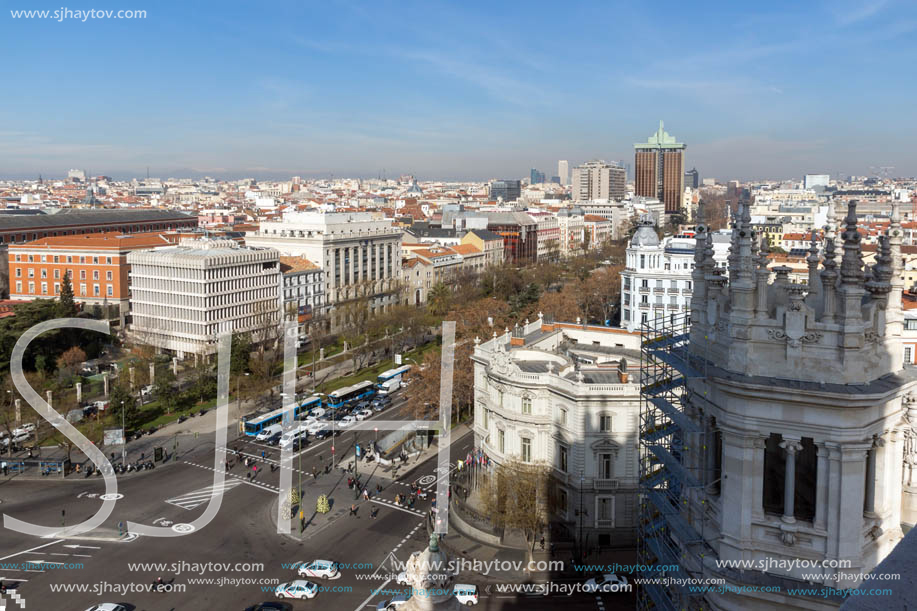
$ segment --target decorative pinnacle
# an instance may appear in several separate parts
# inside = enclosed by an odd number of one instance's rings
[[[835,255],[835,242],[834,238],[826,238],[824,267],[824,271],[835,274],[837,265]]]
[[[844,252],[841,264],[841,275],[844,283],[850,285],[862,282],[864,278],[863,266],[860,248],[861,236],[857,229],[856,200],[851,200],[848,205],[848,213],[845,219],[846,228],[842,235],[844,242]]]

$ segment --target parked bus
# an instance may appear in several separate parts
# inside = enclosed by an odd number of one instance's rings
[[[399,379],[412,368],[409,364],[403,366],[388,370],[380,374],[377,378],[377,385],[381,386],[386,382],[395,379]]]
[[[271,426],[282,424],[283,415],[285,408],[282,407],[267,413],[256,416],[243,422],[243,432],[249,436],[256,436],[263,430]],[[321,398],[317,396],[311,396],[294,407],[293,412],[293,420],[299,419],[300,415],[305,415],[314,408],[321,406]]]
[[[369,381],[364,381],[332,392],[327,395],[327,403],[328,407],[335,408],[341,407],[361,399],[374,397],[376,390],[374,384]]]

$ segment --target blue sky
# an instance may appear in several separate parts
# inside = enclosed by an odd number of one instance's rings
[[[895,175],[917,175],[915,111],[917,12],[911,2],[612,2],[221,2],[217,3],[134,0],[50,3],[8,0],[0,16],[0,74],[5,87],[0,102],[0,176],[61,176],[72,166],[119,177],[153,175],[276,176],[368,176],[412,173],[422,179],[480,179],[527,176],[532,166],[554,175],[557,160],[620,159],[632,164],[634,142],[645,140],[664,118],[667,130],[688,145],[688,167],[696,166],[703,177],[751,179],[793,177],[806,173],[869,173],[869,166],[895,166]],[[148,17],[139,20],[13,19],[9,10],[40,9],[146,9]]]

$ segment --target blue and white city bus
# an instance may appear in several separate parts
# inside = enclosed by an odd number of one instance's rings
[[[332,392],[327,395],[327,405],[331,408],[338,408],[349,404],[361,399],[373,397],[377,392],[373,383],[369,381],[365,381]]]
[[[399,367],[382,372],[377,378],[377,385],[382,385],[386,382],[395,379],[399,379],[412,368],[409,364]]]
[[[267,413],[256,416],[243,422],[243,432],[249,436],[256,436],[263,430],[274,425],[282,424],[283,415],[285,408],[282,407]],[[306,415],[313,409],[321,406],[321,398],[317,396],[313,396],[306,399],[294,407],[293,414],[293,419],[296,420],[302,415]]]

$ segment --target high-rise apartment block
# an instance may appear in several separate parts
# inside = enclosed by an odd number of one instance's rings
[[[558,175],[560,179],[560,184],[567,187],[570,183],[569,165],[567,160],[559,160],[558,163]]]
[[[537,169],[532,168],[530,171],[530,184],[533,185],[540,184],[545,182],[545,174]]]
[[[594,160],[573,168],[572,181],[572,194],[575,201],[606,200],[613,200],[618,201],[623,200],[626,194],[626,171],[624,167],[617,164],[609,164],[602,160]]]
[[[664,130],[661,120],[658,130],[645,142],[635,144],[635,195],[655,197],[664,203],[665,212],[669,214],[682,212],[684,195],[684,157],[686,145],[678,142]]]

